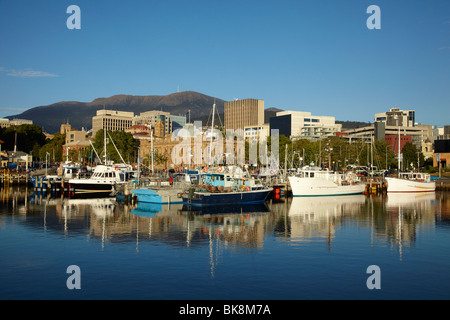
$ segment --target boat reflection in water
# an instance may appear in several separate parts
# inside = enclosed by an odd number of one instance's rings
[[[397,248],[401,258],[403,252],[403,248],[413,246],[419,233],[434,230],[436,221],[435,218],[437,213],[436,211],[439,207],[436,203],[436,194],[434,193],[402,193],[388,194],[386,201],[386,208],[385,229],[382,234],[386,236],[386,241]]]
[[[417,207],[421,207],[422,209],[426,209],[427,207],[431,207],[436,198],[436,193],[391,193],[387,195],[386,208],[396,208],[409,209]]]
[[[260,203],[258,204],[249,204],[233,205],[233,204],[225,206],[211,206],[201,207],[197,206],[183,205],[182,212],[188,212],[201,215],[210,214],[218,214],[216,215],[225,214],[262,213],[269,212],[269,209],[265,203]]]
[[[337,220],[346,215],[355,215],[359,213],[366,202],[366,196],[362,195],[349,195],[345,196],[331,196],[309,197],[293,197],[288,213],[290,222],[290,241],[302,243],[303,242],[320,241],[327,240],[329,246],[334,237]]]

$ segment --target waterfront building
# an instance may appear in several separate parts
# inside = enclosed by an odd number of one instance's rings
[[[386,126],[393,126],[414,127],[415,125],[415,110],[402,110],[398,108],[391,108],[389,112],[379,113],[375,114],[375,122],[384,122]]]
[[[224,104],[224,123],[225,129],[243,129],[247,126],[262,125],[264,124],[264,100],[252,99],[245,99],[241,100],[237,100],[226,102]]]
[[[127,129],[131,127],[132,125],[134,113],[130,112],[110,110],[100,109],[102,110],[97,110],[96,116],[92,117],[92,136],[95,137],[96,133],[101,129],[105,129],[108,131],[122,131]]]
[[[439,159],[441,168],[450,168],[450,139],[437,139],[439,140],[435,140],[435,148],[433,156],[433,165],[434,167],[438,167],[439,165],[438,161]]]
[[[278,129],[280,134],[290,137],[293,139],[306,139],[315,140],[323,138],[328,138],[341,131],[343,125],[335,123],[335,117],[329,116],[313,116],[311,112],[291,111],[282,111],[276,113],[276,116],[270,119],[270,130]]]

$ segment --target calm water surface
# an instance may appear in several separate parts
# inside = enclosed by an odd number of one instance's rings
[[[112,199],[78,199],[56,198],[37,196],[27,189],[3,188],[0,192],[0,299],[177,299],[199,300],[248,299],[252,300],[345,299],[450,299],[450,198],[448,193],[421,195],[321,197],[291,199],[277,203],[271,202],[264,206],[218,208],[214,211],[193,211],[180,205],[157,207],[123,205]],[[80,269],[81,290],[69,290],[66,285],[69,275],[66,271],[69,265],[77,265]],[[371,274],[366,273],[371,264],[380,267],[380,289],[369,290],[366,283]]]

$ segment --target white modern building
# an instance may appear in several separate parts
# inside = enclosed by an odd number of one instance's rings
[[[311,112],[291,111],[282,111],[276,113],[276,116],[270,119],[270,130],[277,129],[279,130],[279,134],[292,137],[294,139],[311,139],[313,140],[332,136],[341,131],[343,125],[335,123],[335,117],[329,116],[313,116]]]
[[[250,139],[266,140],[269,135],[270,125],[268,124],[264,124],[262,125],[245,126],[244,129],[244,137]]]

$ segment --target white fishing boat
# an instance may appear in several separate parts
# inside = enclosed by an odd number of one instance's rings
[[[317,167],[304,167],[298,171],[296,175],[289,177],[289,180],[293,196],[334,196],[341,195],[362,194],[365,189],[365,185],[360,180],[355,173],[351,172],[343,173],[334,172],[326,170],[322,170]]]
[[[405,172],[403,173],[399,173],[399,177],[386,177],[387,189],[387,193],[404,193],[427,192],[434,192],[436,188],[435,182],[431,180],[431,178],[429,174],[413,172]]]
[[[106,164],[104,165],[97,165],[94,169],[93,174],[88,178],[77,178],[68,180],[69,189],[75,194],[110,194],[114,193],[119,185],[124,184],[131,180],[135,179],[134,173],[135,173],[129,165],[121,164]]]

